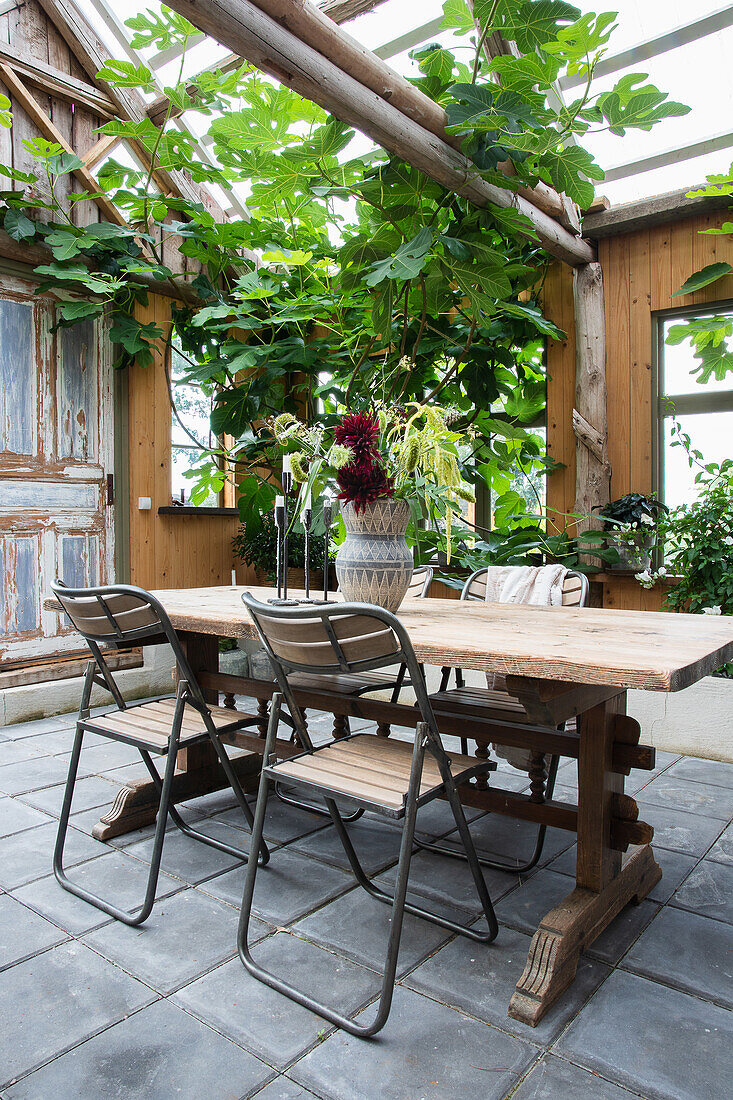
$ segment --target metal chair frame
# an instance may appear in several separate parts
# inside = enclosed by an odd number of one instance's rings
[[[366,683],[361,687],[348,693],[357,697],[374,691],[392,689],[390,701],[397,704],[402,690],[412,686],[409,678],[405,680],[406,669],[404,665],[400,667],[396,677],[386,679],[382,682]],[[329,811],[322,806],[294,798],[282,790],[282,784],[277,784],[275,790],[277,797],[286,804],[314,813],[320,816],[330,817]],[[424,574],[419,593],[414,598],[426,598],[433,579],[434,571],[431,566],[419,566],[413,570],[413,578],[410,587],[414,586],[415,577],[420,573]],[[344,818],[346,824],[352,823],[360,818],[365,811],[358,809]],[[380,726],[380,733],[384,736],[389,736],[389,726]],[[349,730],[349,718],[344,716],[343,720],[345,731]],[[284,720],[288,721],[287,716],[283,715]]]
[[[491,869],[520,874],[525,873],[534,868],[541,857],[546,837],[547,826],[543,824],[538,827],[535,845],[531,855],[523,864],[513,864],[479,855],[479,863]],[[458,859],[464,858],[460,851],[435,842],[429,842],[416,839],[415,843],[420,848]],[[560,756],[552,755],[548,766],[544,797],[551,800],[553,794],[560,760]],[[481,602],[482,597],[471,593],[471,588],[474,582],[488,571],[488,567],[482,567],[469,576],[465,582],[459,600]],[[465,687],[462,669],[446,666],[441,669],[442,676],[439,691],[443,692],[447,689],[451,672],[455,672],[456,688]],[[569,569],[566,576],[581,580],[581,588],[578,606],[585,606],[589,591],[589,581],[585,574]],[[468,751],[468,738],[461,738],[462,753]],[[563,730],[564,723],[556,728]]]
[[[181,832],[195,840],[247,862],[248,852],[203,833],[186,824],[171,802],[171,794],[186,705],[194,708],[201,718],[206,732],[185,739],[185,747],[210,740],[251,830],[254,817],[220,738],[203,694],[165,610],[153,595],[136,586],[118,585],[73,590],[57,580],[52,589],[73,625],[85,639],[94,657],[87,666],[53,859],[54,876],[64,889],[125,924],[138,927],[146,920],[153,909],[168,816]],[[63,866],[64,847],[84,736],[87,731],[137,747],[158,793],[159,801],[151,861],[143,903],[139,909],[129,913],[70,880]],[[170,643],[179,672],[174,711],[167,747],[158,749],[142,744],[138,738],[99,727],[90,714],[91,693],[95,684],[110,692],[119,711],[135,712],[135,705],[127,705],[103,656],[99,641],[121,649],[143,642],[147,645]],[[120,626],[116,612],[109,607],[110,598],[120,595],[138,601],[137,611],[150,611],[150,623],[134,628]],[[96,601],[108,629],[89,634],[73,617],[74,600]],[[257,724],[255,716],[243,716],[224,727],[227,731]],[[261,839],[255,848],[263,864],[269,860],[269,849]],[[161,779],[150,753],[165,757],[164,775]]]
[[[355,1036],[372,1037],[385,1025],[391,1007],[404,912],[411,913],[477,942],[490,943],[497,935],[498,927],[493,907],[472,841],[454,779],[429,700],[426,684],[407,633],[394,614],[369,604],[352,603],[292,610],[272,608],[244,593],[243,600],[249,610],[275,670],[280,691],[273,697],[253,830],[253,846],[260,842],[269,794],[278,777],[274,751],[281,705],[285,701],[298,728],[307,755],[317,755],[320,749],[313,746],[288,681],[288,670],[323,674],[330,671],[359,672],[399,663],[406,668],[413,682],[422,719],[418,724],[412,752],[408,786],[400,809],[390,813],[385,806],[348,795],[355,802],[382,815],[404,819],[395,889],[392,895],[371,883],[360,862],[334,798],[340,792],[310,783],[309,788],[322,790],[332,819],[358,884],[377,900],[392,907],[392,918],[378,1007],[373,1021],[365,1025],[328,1007],[259,965],[251,955],[248,936],[257,869],[255,860],[248,865],[238,932],[238,951],[243,964],[252,976]],[[406,901],[406,896],[418,808],[443,793],[448,798],[489,928],[484,932],[454,922]],[[319,620],[334,653],[334,664],[319,666],[282,658],[275,653],[259,617],[292,621]],[[394,651],[385,656],[348,661],[332,625],[335,619],[353,615],[367,616],[384,624],[393,632]],[[420,784],[426,750],[435,758],[442,783],[420,796]],[[476,767],[462,773],[461,780],[495,769],[493,762],[477,760]],[[288,781],[303,786],[301,781],[289,776]]]

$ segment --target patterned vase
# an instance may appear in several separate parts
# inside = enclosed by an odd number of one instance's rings
[[[341,511],[347,533],[336,557],[336,573],[341,590],[347,600],[375,604],[395,613],[405,596],[412,576],[414,564],[412,555],[404,539],[410,515],[409,504],[404,500],[382,499],[369,504],[358,515],[352,503],[344,504]]]

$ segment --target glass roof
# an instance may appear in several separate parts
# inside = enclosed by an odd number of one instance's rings
[[[589,135],[584,142],[608,175],[596,188],[615,205],[700,184],[709,173],[726,171],[733,158],[733,81],[727,75],[733,50],[733,4],[725,5],[707,0],[615,0],[607,5],[588,0],[573,0],[583,11],[618,10],[618,28],[611,37],[595,87],[603,91],[626,73],[645,72],[658,88],[693,108],[687,116],[662,121],[649,132],[629,130],[623,139],[606,133]],[[456,44],[451,33],[440,27],[443,0],[382,0],[374,9],[350,21],[344,29],[406,76],[417,72],[409,53],[421,44],[439,41],[450,48]],[[136,59],[152,68],[161,88],[179,79],[180,58],[151,50],[133,51],[128,44],[132,33],[123,22],[141,11],[160,6],[153,0],[76,0],[114,57]],[[184,77],[221,63],[231,51],[203,35],[187,52],[183,69]],[[187,114],[179,123],[198,138],[205,132],[210,120]],[[239,188],[225,199],[224,205],[241,215],[247,194]],[[358,155],[373,147],[369,138],[357,139],[349,148],[349,156]],[[559,89],[568,101],[578,95],[572,80],[564,80]],[[200,145],[203,159],[214,161],[210,147]]]

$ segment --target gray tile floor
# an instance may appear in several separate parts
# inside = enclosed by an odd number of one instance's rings
[[[196,1100],[258,1096],[265,1100],[400,1098],[513,1100],[723,1100],[733,1078],[733,766],[659,753],[656,772],[631,775],[644,819],[653,822],[664,879],[643,904],[622,913],[582,958],[575,983],[535,1030],[508,1019],[506,1005],[523,967],[533,925],[570,890],[575,858],[571,835],[551,830],[540,868],[525,876],[486,872],[502,927],[495,945],[482,947],[413,918],[406,919],[393,1009],[386,1029],[372,1042],[354,1039],[248,977],[235,954],[235,932],[244,871],[235,861],[172,831],[164,850],[158,903],[143,929],[124,927],[60,889],[51,874],[51,855],[74,719],[63,716],[0,730],[0,1100]],[[347,1012],[372,1012],[389,920],[389,911],[355,888],[331,825],[313,814],[273,802],[266,826],[273,859],[258,881],[252,936],[258,958]],[[92,826],[121,783],[139,771],[133,750],[91,739],[82,762],[68,848],[71,875],[131,908],[141,896],[150,850],[150,828],[103,845],[91,839]],[[412,888],[418,898],[456,917],[470,920],[478,908],[462,863],[423,851],[415,857]],[[225,791],[192,801],[182,811],[204,829],[247,847],[247,833],[233,796]],[[398,830],[367,815],[351,831],[368,869],[389,883],[398,851]],[[488,815],[475,817],[472,828],[481,852],[520,856],[533,844],[531,827]],[[452,823],[444,804],[432,804],[417,821],[424,836],[451,839]],[[560,792],[574,798],[575,767],[569,762],[559,772]],[[507,785],[522,786],[516,771]]]

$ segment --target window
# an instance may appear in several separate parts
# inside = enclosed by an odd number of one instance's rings
[[[196,465],[200,456],[200,447],[215,447],[217,442],[210,429],[213,391],[198,384],[188,384],[184,381],[189,364],[174,340],[171,350],[170,376],[175,413],[172,417],[171,438],[171,490],[173,499],[190,505],[191,479],[185,476],[186,472]],[[203,507],[217,507],[221,502],[218,495],[212,493],[198,505]]]
[[[728,304],[713,311],[708,307],[704,310],[690,310],[660,319],[658,354],[658,444],[657,485],[660,498],[671,507],[691,502],[696,498],[695,470],[691,470],[684,450],[678,446],[672,446],[674,420],[678,421],[684,433],[690,437],[692,446],[702,452],[705,462],[719,462],[730,456],[733,436],[733,376],[728,374],[720,382],[713,377],[705,384],[700,384],[692,372],[697,365],[689,339],[678,345],[667,345],[666,339],[671,327],[693,317],[725,316],[733,318],[733,308]]]

